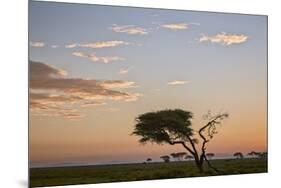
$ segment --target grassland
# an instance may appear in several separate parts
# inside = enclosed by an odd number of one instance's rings
[[[202,176],[225,175],[236,174],[259,173],[267,172],[267,160],[263,159],[245,159],[241,160],[235,159],[227,159],[222,160],[212,160],[211,163],[217,168],[223,171],[219,175],[206,167],[203,175],[199,173],[193,161],[188,161],[164,163],[134,164],[97,165],[91,166],[67,167],[37,168],[30,168],[30,187],[36,187],[62,185],[87,184],[112,182],[144,180],[161,179],[174,178],[195,177]]]

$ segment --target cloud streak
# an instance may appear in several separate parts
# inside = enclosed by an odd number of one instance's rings
[[[29,93],[30,100],[30,109],[34,114],[49,115],[54,115],[64,117],[68,119],[75,119],[83,117],[76,108],[83,107],[94,107],[106,104],[106,101],[120,101],[129,102],[138,100],[142,95],[138,93],[128,92],[121,91],[122,89],[131,88],[137,86],[134,82],[122,80],[101,80],[77,78],[65,78],[66,71],[44,63],[30,61],[30,95]]]
[[[60,46],[58,45],[51,45],[51,48],[58,48]]]
[[[164,28],[172,30],[184,30],[188,29],[188,24],[186,23],[169,23],[171,24],[167,24],[159,25],[163,28]]]
[[[32,42],[31,40],[30,45],[32,47],[41,48],[45,46],[45,43],[40,41]]]
[[[129,73],[130,68],[121,68],[118,73],[122,75],[125,75]]]
[[[73,52],[72,55],[78,57],[85,58],[91,61],[95,62],[108,63],[112,61],[121,61],[126,59],[118,56],[98,56],[94,53],[88,54],[89,53],[79,52]]]
[[[200,39],[199,38],[199,42],[203,43],[204,42],[218,43],[220,44],[229,46],[230,45],[243,43],[247,41],[248,38],[249,37],[243,34],[237,35],[239,34],[228,34],[223,32],[212,36],[202,35]]]
[[[144,28],[139,27],[132,25],[127,25],[121,26],[113,25],[115,26],[108,28],[111,30],[118,33],[125,33],[131,35],[147,35],[148,33],[148,31]]]
[[[114,87],[114,89],[118,88],[119,89],[130,88],[137,87],[135,83],[136,82],[129,81],[125,82],[121,80],[107,80],[105,81],[101,81],[100,83],[103,87],[109,89],[113,89]]]
[[[114,40],[110,41],[105,41],[90,43],[84,43],[82,44],[76,43],[65,45],[65,48],[73,48],[78,47],[89,48],[98,49],[96,48],[101,48],[114,47],[122,45],[128,45],[129,43],[124,41],[118,40]]]
[[[170,81],[166,84],[171,85],[183,85],[187,83],[187,81],[179,80],[173,80],[175,81]]]

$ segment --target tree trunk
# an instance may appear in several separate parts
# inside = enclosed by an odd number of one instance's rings
[[[196,161],[196,165],[198,169],[200,174],[202,174],[204,171],[203,167],[203,163],[199,163],[201,162],[197,163]]]
[[[200,161],[198,156],[194,156],[195,162],[198,169],[201,175],[204,171],[203,164],[203,161]]]

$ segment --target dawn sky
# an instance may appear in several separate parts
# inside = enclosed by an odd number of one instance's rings
[[[161,145],[141,145],[137,142],[138,138],[130,135],[134,126],[134,119],[140,114],[150,111],[179,108],[193,112],[194,116],[193,123],[195,130],[205,124],[202,118],[210,109],[212,113],[226,112],[230,113],[230,118],[224,121],[223,126],[219,128],[219,132],[208,146],[208,151],[223,155],[230,154],[239,151],[247,153],[253,150],[260,151],[267,151],[267,17],[263,16],[152,9],[73,4],[42,2],[31,2],[29,20],[29,53],[30,81],[29,85],[30,97],[29,103],[30,109],[30,152],[31,166],[67,165],[72,164],[95,164],[129,162],[140,162],[149,157],[156,161],[163,155],[185,150],[180,147]]]

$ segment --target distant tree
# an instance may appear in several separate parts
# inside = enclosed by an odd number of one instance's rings
[[[182,161],[187,154],[186,152],[178,152],[177,154],[180,162],[181,161]]]
[[[266,159],[267,157],[267,152],[258,152],[252,151],[246,155],[249,155],[247,156],[255,157],[263,159]]]
[[[266,152],[262,152],[258,154],[258,157],[262,159],[267,159],[268,155],[268,153]]]
[[[251,157],[257,157],[258,156],[258,152],[252,151],[247,154],[247,155]]]
[[[174,159],[175,160],[179,161],[183,160],[184,156],[188,153],[184,152],[180,152],[176,153],[172,153],[170,154]]]
[[[190,160],[194,158],[192,155],[187,155],[186,154],[185,159]]]
[[[207,153],[206,156],[208,159],[212,159],[215,155],[214,153]]]
[[[167,155],[159,157],[163,160],[164,160],[165,164],[166,163],[170,162],[170,157]]]
[[[251,156],[255,156],[257,152],[253,151],[250,152],[246,155]]]
[[[243,159],[244,157],[242,153],[241,152],[237,152],[232,155],[238,159]]]
[[[218,173],[218,170],[211,165],[206,156],[206,149],[207,145],[211,140],[217,132],[217,126],[221,124],[224,119],[228,117],[227,113],[218,114],[213,116],[209,113],[203,117],[207,120],[206,124],[200,128],[197,135],[201,140],[199,149],[195,146],[198,144],[198,140],[195,136],[191,121],[193,116],[191,112],[178,109],[173,110],[163,110],[154,112],[150,112],[143,114],[139,115],[136,119],[136,124],[132,133],[134,135],[141,136],[139,142],[144,144],[150,142],[160,144],[180,145],[184,147],[194,158],[195,163],[201,174],[204,171],[203,166],[205,160],[207,165]]]
[[[146,162],[148,162],[148,163],[152,161],[152,159],[151,158],[147,158]]]
[[[179,159],[178,153],[172,153],[170,154],[176,162],[176,160],[180,160]]]

